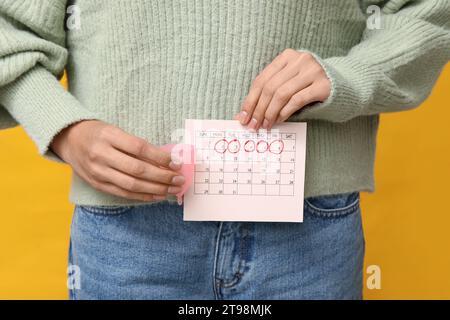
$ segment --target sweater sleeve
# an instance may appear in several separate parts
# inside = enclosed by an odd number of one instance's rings
[[[64,23],[67,0],[0,0],[0,107],[4,108],[0,113],[0,117],[8,112],[26,131],[36,144],[40,153],[47,158],[61,162],[62,160],[49,150],[49,146],[54,136],[70,124],[86,119],[96,119],[95,115],[83,107],[78,100],[65,90],[57,79],[62,75],[68,58],[68,51],[65,45],[65,36]]]
[[[450,58],[450,0],[359,0],[364,14],[371,5],[376,5],[381,11],[379,28],[366,28],[359,44],[353,47],[345,56],[333,57],[323,59],[313,54],[325,70],[332,84],[331,94],[328,99],[321,103],[317,103],[304,108],[294,115],[290,120],[297,121],[308,119],[317,119],[335,122],[343,122],[359,116],[406,110],[419,106],[429,95],[443,68]]]

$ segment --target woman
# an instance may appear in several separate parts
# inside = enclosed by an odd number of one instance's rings
[[[359,191],[374,191],[373,166],[379,113],[411,109],[419,105],[428,95],[450,55],[450,2],[445,0],[400,0],[172,1],[76,0],[68,12],[79,12],[80,28],[64,31],[64,17],[69,4],[65,1],[1,0],[0,9],[0,117],[3,128],[18,123],[25,128],[45,157],[66,163],[73,168],[71,199],[76,205],[71,232],[70,263],[79,267],[81,284],[70,291],[73,299],[131,298],[168,299],[358,299],[362,297],[362,272],[364,244],[359,203]],[[184,119],[230,119],[234,117],[253,130],[269,129],[281,121],[308,121],[305,197],[305,219],[303,224],[182,222],[182,208],[167,196],[178,193],[185,180],[178,172],[181,163],[157,147],[171,141],[171,133],[183,127]],[[64,91],[56,78],[66,67],[71,93]],[[375,14],[379,11],[379,25],[366,26],[368,8]]]

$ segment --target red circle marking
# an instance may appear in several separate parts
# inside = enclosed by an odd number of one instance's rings
[[[225,153],[228,147],[228,145],[229,145],[227,140],[225,139],[220,139],[222,140],[218,140],[215,144],[214,149],[217,153],[223,153],[221,154]],[[220,143],[223,142],[226,144],[226,147],[223,148],[223,151],[219,150],[217,150],[217,147],[219,143]]]
[[[227,150],[231,153],[234,153],[232,154],[239,152],[240,150],[240,142],[236,139],[232,139],[234,140],[231,140],[228,144]],[[237,143],[237,150],[235,151],[231,151],[230,149],[230,145],[233,143]]]
[[[284,148],[284,144],[283,140],[279,139],[277,140],[275,140],[270,143],[269,148],[269,152],[273,153],[274,154],[281,154],[283,152]],[[275,152],[271,149],[274,142],[280,142],[281,145],[280,150],[279,152]]]
[[[255,149],[255,142],[252,140],[247,140],[244,145],[244,150],[247,152],[253,152]],[[249,146],[250,143],[250,148]]]
[[[256,146],[256,149],[258,153],[264,153],[268,150],[269,146],[268,142],[263,140],[262,140],[258,141],[258,142]],[[260,151],[259,147],[261,143],[264,143],[265,145],[265,149],[262,151]]]

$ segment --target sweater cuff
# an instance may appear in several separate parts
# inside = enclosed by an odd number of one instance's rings
[[[335,122],[344,122],[361,115],[363,107],[369,104],[373,96],[374,85],[370,79],[375,79],[379,78],[379,73],[355,61],[351,61],[346,57],[334,57],[323,59],[311,52],[304,50],[298,50],[312,54],[317,61],[324,69],[331,83],[331,91],[329,97],[323,102],[312,104],[303,108],[289,118],[290,121],[299,121],[311,119]]]
[[[96,115],[83,107],[78,100],[65,90],[55,77],[42,66],[37,65],[32,69],[12,83],[0,88],[0,102],[6,109],[25,130],[35,143],[41,155],[48,159],[58,162],[63,162],[63,160],[50,150],[49,147],[54,137],[62,130],[72,124],[83,120],[98,119]]]

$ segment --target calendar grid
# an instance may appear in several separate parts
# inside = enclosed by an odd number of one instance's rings
[[[196,131],[194,138],[198,157],[195,165],[194,194],[225,195],[293,196],[295,183],[295,151],[296,133],[253,133],[246,131],[227,131]]]

